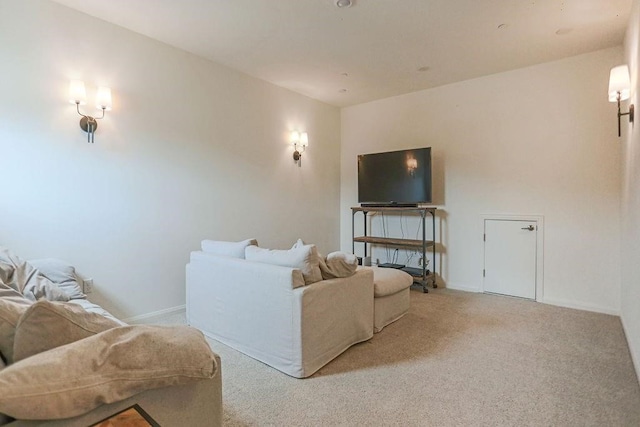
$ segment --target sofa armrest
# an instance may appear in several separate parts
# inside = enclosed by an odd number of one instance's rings
[[[2,427],[86,427],[100,421],[133,405],[137,404],[162,426],[175,426],[179,425],[192,426],[222,426],[222,389],[221,364],[219,356],[215,355],[218,368],[216,374],[211,379],[201,380],[187,385],[167,387],[146,391],[115,403],[103,405],[83,415],[69,419],[45,421],[31,421],[17,420]]]
[[[278,358],[288,359],[292,356],[290,344],[294,331],[291,326],[295,320],[293,292],[299,283],[304,283],[301,271],[297,269],[227,257],[198,253],[192,253],[191,261],[186,267],[186,312],[188,324],[199,329],[206,335],[259,359],[268,352]]]

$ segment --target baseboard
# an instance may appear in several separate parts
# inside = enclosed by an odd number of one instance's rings
[[[638,382],[640,383],[640,342],[634,342],[632,338],[632,334],[630,334],[626,326],[627,322],[625,319],[624,312],[622,312],[620,316],[624,334],[627,341],[628,347],[632,362],[635,369],[636,374],[638,378]]]
[[[559,299],[549,298],[544,297],[542,301],[537,301],[539,302],[551,305],[594,312],[611,315],[620,316],[620,310],[612,309],[591,304]],[[447,283],[446,286],[447,289],[459,290],[469,292],[480,293],[484,292],[481,288],[470,285]]]
[[[458,284],[448,282],[445,287],[448,289],[457,290],[476,293],[482,292],[482,291],[479,287],[470,285]]]
[[[544,297],[541,302],[546,304],[581,310],[594,312],[616,316],[620,316],[620,310],[603,307],[587,303],[577,302],[567,300]]]
[[[173,307],[140,315],[134,316],[129,318],[123,319],[123,322],[128,323],[134,323],[159,317],[165,316],[171,314],[183,312],[187,309],[185,304],[179,306]]]

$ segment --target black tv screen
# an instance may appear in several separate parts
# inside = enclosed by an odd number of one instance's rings
[[[358,156],[358,202],[365,204],[379,204],[383,205],[432,203],[431,158],[431,147],[414,149],[361,155]]]

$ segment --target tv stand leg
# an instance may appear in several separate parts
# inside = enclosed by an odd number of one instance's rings
[[[428,287],[427,286],[427,282],[419,280],[417,280],[410,286],[419,286],[422,288],[422,292],[425,293],[429,293]]]

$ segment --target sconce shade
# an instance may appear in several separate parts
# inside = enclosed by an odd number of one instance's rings
[[[300,132],[300,137],[299,144],[303,147],[307,147],[308,145],[308,136],[307,132],[302,132],[301,134]]]
[[[300,141],[300,133],[296,131],[291,131],[290,136],[290,143],[293,145],[297,145]]]
[[[79,80],[71,80],[69,88],[69,99],[70,103],[74,104],[85,105],[86,103],[86,92],[84,82]]]
[[[620,101],[630,98],[630,80],[629,69],[627,65],[620,65],[612,68],[610,74],[609,89],[608,93],[609,97],[609,102],[618,102],[618,93],[620,93]]]
[[[110,111],[112,107],[111,89],[107,87],[99,87],[96,94],[96,107],[102,111],[101,117],[94,117],[84,114],[80,110],[80,105],[86,104],[86,89],[83,81],[77,80],[71,80],[69,88],[69,101],[76,106],[76,111],[81,117],[80,122],[80,126],[83,131],[87,133],[87,143],[94,143],[94,135],[98,125],[98,120],[105,118],[105,111]]]
[[[106,110],[107,111],[111,111],[112,107],[111,89],[107,87],[99,87],[97,92],[96,99],[96,104],[97,108]]]

